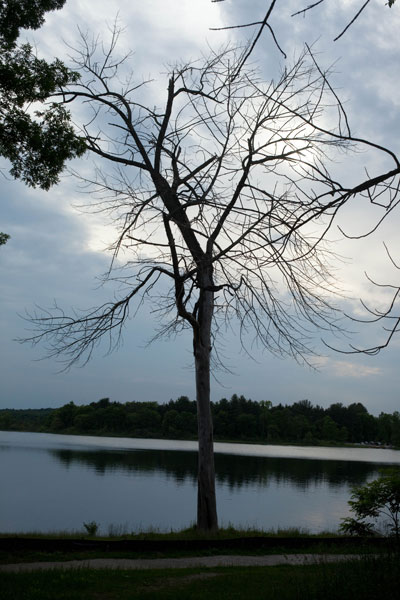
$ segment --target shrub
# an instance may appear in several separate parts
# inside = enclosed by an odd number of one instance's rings
[[[400,469],[392,469],[390,470],[385,470],[379,478],[360,487],[353,488],[349,504],[353,513],[355,513],[355,518],[348,518],[342,519],[342,523],[340,529],[344,532],[351,535],[367,535],[373,533],[383,533],[382,528],[390,534],[395,536],[397,541],[399,541],[400,533]]]
[[[86,523],[84,522],[83,524],[85,528],[88,535],[91,536],[95,536],[97,533],[99,526],[95,521],[93,521]]]

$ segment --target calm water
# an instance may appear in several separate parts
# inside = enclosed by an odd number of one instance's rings
[[[196,471],[197,465],[196,444],[192,442],[75,436],[11,432],[0,432],[0,532],[83,530],[83,523],[94,520],[100,524],[102,533],[108,533],[110,528],[126,532],[155,528],[164,531],[186,527],[196,519]],[[348,514],[349,488],[376,477],[383,465],[400,464],[400,452],[380,449],[361,449],[225,444],[216,444],[216,475],[219,518],[222,525],[249,526],[267,529],[302,527],[314,532],[337,529],[341,518]]]

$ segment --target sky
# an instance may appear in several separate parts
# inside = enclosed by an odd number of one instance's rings
[[[111,256],[104,250],[115,234],[113,226],[99,215],[82,211],[79,206],[90,201],[71,172],[65,172],[60,183],[47,192],[34,190],[9,177],[7,161],[0,162],[2,201],[0,211],[0,230],[12,235],[8,243],[0,248],[0,272],[2,292],[0,296],[0,408],[54,408],[71,401],[82,405],[106,397],[118,402],[135,401],[166,402],[185,394],[194,400],[195,392],[190,335],[188,331],[173,339],[162,339],[149,344],[157,325],[151,306],[146,305],[127,323],[120,348],[109,355],[105,346],[99,347],[87,365],[61,373],[62,366],[53,359],[44,359],[45,347],[18,343],[14,340],[29,337],[29,323],[22,316],[55,303],[67,310],[92,307],[112,298],[112,290],[100,285],[99,277],[107,270]],[[382,0],[375,0],[341,39],[332,42],[356,13],[360,3],[354,0],[328,0],[304,16],[289,16],[309,3],[295,0],[279,1],[270,22],[287,59],[282,56],[267,31],[263,35],[252,58],[266,80],[273,78],[301,52],[304,42],[312,45],[323,68],[333,65],[332,82],[345,105],[354,135],[385,145],[400,155],[399,39],[400,5],[389,9]],[[116,17],[123,30],[120,41],[122,50],[132,51],[132,68],[139,79],[155,78],[155,94],[161,96],[166,87],[166,65],[181,60],[192,60],[210,49],[228,43],[243,44],[253,30],[248,28],[214,31],[209,29],[255,21],[265,14],[266,0],[229,0],[213,3],[209,0],[96,1],[68,0],[63,10],[48,14],[45,25],[36,32],[24,32],[20,39],[33,41],[40,56],[68,61],[81,32],[106,38]],[[398,339],[377,356],[342,354],[329,350],[315,333],[315,346],[319,355],[312,370],[291,360],[278,358],[254,345],[251,358],[240,348],[236,331],[229,331],[220,344],[228,371],[216,372],[212,384],[213,401],[236,393],[255,400],[289,404],[306,398],[325,407],[335,402],[362,402],[372,414],[400,410],[398,395],[400,346]],[[388,300],[388,290],[371,285],[364,273],[381,283],[399,284],[399,274],[385,253],[384,241],[395,259],[400,256],[399,213],[394,212],[374,234],[362,240],[343,239],[339,226],[352,236],[368,230],[383,212],[356,199],[344,209],[330,235],[333,249],[346,259],[334,265],[336,277],[345,294],[340,306],[348,313],[362,316],[360,297],[372,307],[382,309]],[[363,180],[365,167],[372,176],[393,167],[375,154],[338,155],[343,175],[351,183]],[[346,351],[350,343],[366,348],[382,341],[385,332],[378,328],[351,323],[347,337],[328,341]],[[90,175],[94,167],[92,157],[72,161],[68,168]]]

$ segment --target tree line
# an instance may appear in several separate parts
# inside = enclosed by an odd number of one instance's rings
[[[362,403],[355,403],[345,406],[339,402],[332,404],[327,408],[312,404],[309,400],[302,400],[290,405],[278,404],[274,406],[270,401],[257,402],[235,394],[229,399],[224,398],[211,404],[215,439],[238,441],[311,444],[320,443],[373,443],[400,447],[400,413],[396,411],[392,414],[381,412],[378,417],[371,415]],[[152,402],[112,402],[108,397],[86,405],[77,405],[71,402],[57,409],[28,409],[24,410],[8,409],[0,410],[0,429],[5,430],[79,434],[109,435],[150,438],[181,439],[197,439],[197,403],[184,396],[163,404]]]

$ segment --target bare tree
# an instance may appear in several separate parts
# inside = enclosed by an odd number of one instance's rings
[[[335,290],[327,265],[330,250],[324,246],[324,238],[339,208],[356,193],[373,193],[341,184],[328,170],[329,160],[358,141],[352,138],[344,111],[327,79],[308,50],[276,82],[264,83],[256,72],[244,66],[237,75],[241,54],[230,48],[193,63],[172,68],[162,109],[145,103],[144,85],[118,79],[121,62],[112,58],[116,40],[115,34],[110,49],[99,62],[98,47],[85,39],[75,66],[83,74],[79,83],[61,92],[59,100],[73,106],[79,101],[92,111],[81,132],[91,153],[103,159],[92,182],[95,209],[109,213],[119,230],[107,279],[120,282],[119,298],[85,313],[68,316],[60,310],[31,317],[38,329],[31,342],[47,341],[50,355],[64,356],[68,364],[87,359],[104,336],[109,336],[111,347],[117,341],[134,305],[146,298],[155,303],[164,323],[158,334],[189,328],[192,332],[198,414],[198,528],[205,530],[217,529],[212,424],[210,408],[210,376],[212,352],[221,329],[231,318],[238,321],[243,344],[249,330],[267,350],[303,361],[309,360],[314,330],[338,328],[337,313],[329,302]],[[383,188],[395,196],[399,188],[378,178],[373,184],[377,194]],[[382,147],[374,147],[394,162],[394,173],[400,168],[396,157]],[[117,167],[110,176],[104,173],[107,164]]]

